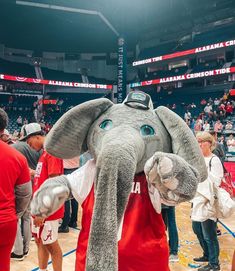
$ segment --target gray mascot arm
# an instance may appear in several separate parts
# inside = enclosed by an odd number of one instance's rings
[[[167,205],[175,205],[181,202],[191,200],[195,194],[196,190],[200,177],[199,172],[182,158],[180,156],[173,154],[160,152],[156,152],[145,164],[145,172],[148,182],[152,184],[158,191],[160,195],[161,202]]]
[[[173,153],[157,151],[146,163],[144,169],[148,182],[152,184],[157,190],[161,199],[161,202],[167,205],[175,205],[184,201],[188,201],[193,198],[196,192],[198,183],[204,181],[207,177],[207,171],[204,159],[194,135],[183,120],[178,116],[167,108],[160,106],[155,111],[156,114],[163,127],[162,131],[166,130],[169,138],[170,138],[171,151]]]
[[[43,217],[47,217],[49,216],[59,209],[70,196],[71,194],[71,188],[68,179],[63,175],[46,180],[39,189],[34,195],[33,199],[31,203],[31,214],[36,216]]]

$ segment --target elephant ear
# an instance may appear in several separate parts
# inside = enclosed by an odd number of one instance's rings
[[[200,182],[204,181],[207,177],[207,171],[205,163],[204,158],[200,149],[197,141],[194,135],[183,119],[173,112],[167,108],[163,106],[159,106],[159,107],[155,109],[155,112],[158,116],[165,127],[171,138],[172,145],[172,149],[173,153],[178,155],[186,161],[192,166],[197,169],[200,176]]]
[[[69,159],[79,155],[87,150],[87,135],[90,127],[95,120],[110,107],[114,104],[111,101],[105,98],[97,99],[83,103],[73,108],[64,114],[55,124],[48,134],[46,138],[45,145],[46,151],[52,155],[64,159]]]

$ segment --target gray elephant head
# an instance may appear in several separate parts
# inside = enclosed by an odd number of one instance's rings
[[[95,183],[95,203],[93,215],[88,250],[87,265],[86,270],[97,270],[93,267],[99,265],[99,262],[108,265],[98,270],[107,270],[111,271],[117,264],[117,233],[118,227],[126,206],[131,189],[133,179],[135,174],[143,171],[146,161],[157,151],[177,154],[202,173],[200,176],[203,181],[206,176],[204,165],[204,160],[195,138],[190,130],[182,119],[170,110],[164,107],[159,107],[154,111],[151,100],[147,94],[140,92],[132,92],[123,104],[113,104],[110,100],[103,98],[90,101],[75,107],[69,111],[59,119],[50,132],[46,140],[46,150],[51,154],[57,157],[64,158],[72,158],[88,150],[93,156],[96,162],[97,170],[97,177]],[[102,258],[110,259],[104,262]]]

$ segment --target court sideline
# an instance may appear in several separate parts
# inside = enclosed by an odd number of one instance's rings
[[[171,271],[183,271],[196,270],[196,267],[193,268],[188,265],[193,265],[193,258],[201,255],[201,251],[197,240],[192,231],[190,216],[190,203],[184,203],[177,206],[176,210],[178,231],[179,233],[179,262],[170,264]],[[221,271],[231,271],[231,263],[233,251],[235,247],[235,214],[226,220],[222,220],[223,225],[219,224],[222,234],[219,238],[220,246],[220,253]],[[59,233],[59,239],[63,252],[63,270],[70,271],[74,271],[75,261],[75,252],[79,230],[71,229],[69,233]],[[32,240],[30,247],[30,254],[22,262],[18,262],[11,260],[11,271],[37,271],[38,269],[37,263],[36,246]],[[52,266],[50,263],[47,271],[53,271]],[[81,216],[81,209],[79,215],[79,220]]]

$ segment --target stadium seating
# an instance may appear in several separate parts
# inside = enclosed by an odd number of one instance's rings
[[[140,53],[138,57],[139,60],[172,53],[179,51],[182,51],[207,45],[212,44],[223,41],[230,40],[235,38],[234,25],[229,26],[213,28],[212,30],[201,33],[196,33],[193,37],[193,34],[191,40],[185,43],[180,43],[172,42],[165,44],[165,43],[151,48],[143,49]]]
[[[35,78],[36,76],[34,66],[28,64],[20,63],[13,62],[5,60],[0,58],[0,73],[3,74],[13,75],[17,76]]]

